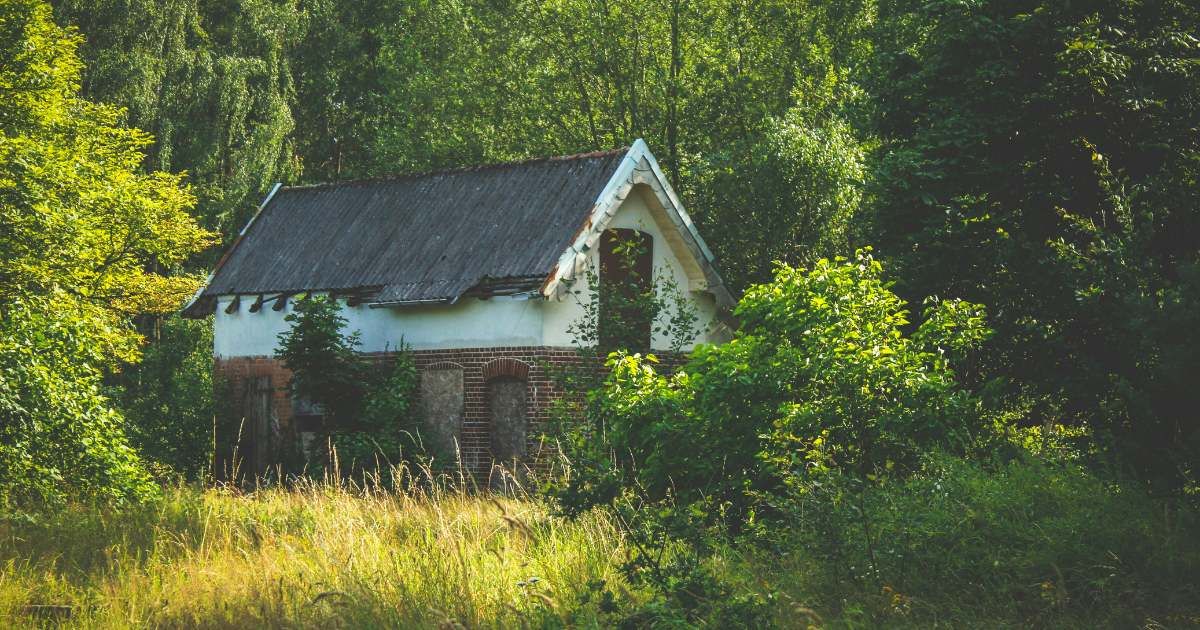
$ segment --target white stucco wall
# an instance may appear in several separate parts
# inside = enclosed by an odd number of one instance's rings
[[[453,348],[542,345],[542,300],[497,297],[489,300],[465,299],[451,306],[420,306],[397,308],[371,308],[365,305],[350,307],[343,305],[342,314],[348,321],[347,331],[359,331],[361,335],[361,351],[368,352],[394,350],[403,342],[415,350]],[[256,313],[248,312],[253,299],[242,298],[239,310],[231,314],[224,313],[232,297],[220,297],[214,317],[214,354],[223,358],[242,356],[269,356],[275,353],[279,334],[291,327],[283,318],[295,308],[292,300],[281,312],[272,310],[269,303]]]
[[[342,308],[348,322],[347,331],[360,331],[363,352],[375,352],[398,348],[402,340],[414,350],[476,347],[539,346],[568,347],[576,340],[567,332],[569,326],[583,317],[583,309],[579,301],[587,299],[585,281],[581,277],[570,289],[582,292],[577,296],[565,292],[562,298],[553,300],[497,297],[486,300],[467,297],[453,305],[371,308],[366,305]],[[653,204],[643,187],[635,187],[613,218],[610,227],[636,229],[653,236],[653,263],[656,275],[661,270],[671,275],[696,306],[700,318],[698,344],[724,341],[723,333],[714,327],[716,303],[710,294],[690,291],[688,273],[680,257],[688,255],[681,245],[668,238],[670,223],[652,210]],[[279,334],[290,326],[283,318],[294,309],[292,301],[282,311],[273,311],[269,302],[256,313],[248,312],[254,297],[243,297],[237,310],[229,315],[225,311],[233,296],[219,297],[214,318],[214,354],[221,358],[245,356],[269,356],[275,353]],[[658,350],[669,349],[671,341],[655,334],[651,347]],[[591,251],[588,258],[594,270],[598,264],[598,252]]]

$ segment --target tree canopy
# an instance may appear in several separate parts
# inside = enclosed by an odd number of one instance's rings
[[[146,476],[125,440],[120,417],[98,392],[103,372],[137,358],[141,339],[129,322],[136,313],[173,311],[200,284],[197,276],[170,272],[209,243],[209,235],[188,214],[194,200],[178,175],[142,171],[143,148],[151,142],[148,134],[119,125],[120,110],[79,99],[78,36],[53,24],[48,6],[31,0],[6,3],[0,9],[0,372],[5,376],[0,383],[0,502],[12,499],[49,499],[63,495],[129,497],[146,491]]]

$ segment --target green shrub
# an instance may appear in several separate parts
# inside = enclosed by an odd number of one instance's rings
[[[336,300],[320,296],[312,296],[295,301],[294,310],[285,317],[285,321],[291,323],[291,328],[279,334],[279,348],[276,355],[292,371],[291,390],[322,406],[327,417],[335,423],[347,423],[356,420],[362,413],[364,398],[373,375],[378,372],[358,354],[359,336],[357,332],[347,334],[342,331],[348,321],[340,315],[340,306]]]
[[[153,342],[147,345],[140,363],[128,366],[115,380],[113,397],[124,413],[131,444],[149,463],[188,479],[196,479],[205,474],[213,456],[214,389],[212,319],[194,320],[173,316],[161,320]]]
[[[741,324],[731,343],[699,347],[684,369],[669,377],[654,370],[655,358],[614,353],[608,363],[612,371],[601,387],[588,395],[585,423],[567,430],[568,458],[576,465],[569,483],[555,490],[561,505],[570,513],[612,501],[623,487],[659,500],[670,496],[684,505],[710,504],[717,512],[709,515],[737,527],[755,518],[755,510],[771,505],[770,496],[781,496],[790,483],[833,470],[863,478],[913,470],[923,452],[936,447],[964,453],[990,431],[974,398],[956,385],[950,360],[987,336],[979,305],[947,301],[932,305],[911,337],[904,334],[908,321],[905,303],[887,288],[880,265],[863,251],[853,260],[822,260],[809,271],[780,265],[772,283],[751,288],[734,311]]]
[[[348,471],[378,471],[397,466],[403,462],[423,461],[429,453],[421,437],[416,408],[419,383],[419,376],[411,354],[402,350],[395,358],[391,372],[387,377],[370,384],[360,417],[351,430],[336,431],[331,438],[341,466],[348,466]]]
[[[124,419],[101,393],[101,366],[108,362],[104,333],[99,333],[88,309],[67,313],[51,299],[17,298],[0,309],[0,514],[13,509],[38,509],[60,505],[69,499],[127,506],[158,494],[140,458],[127,442]]]
[[[1028,456],[989,467],[947,455],[930,455],[910,478],[866,483],[842,475],[811,482],[794,500],[786,526],[774,527],[766,536],[775,542],[766,549],[786,549],[809,558],[803,590],[816,594],[827,608],[839,608],[842,601],[862,602],[876,624],[903,617],[931,620],[957,616],[963,622],[1003,618],[1015,624],[1058,625],[1090,619],[1121,627],[1142,626],[1150,615],[1162,621],[1173,615],[1200,611],[1200,587],[1193,579],[1200,571],[1200,515],[1192,508],[1149,498],[1137,484],[1109,482],[1076,466],[1050,464]]]
[[[290,385],[293,392],[321,406],[324,412],[328,443],[332,445],[333,469],[343,475],[355,476],[392,469],[405,461],[425,463],[429,454],[419,434],[416,400],[418,395],[419,377],[412,358],[401,341],[390,372],[382,374],[376,361],[358,353],[359,333],[344,333],[347,321],[340,313],[340,306],[336,299],[316,296],[296,301],[294,312],[284,318],[293,326],[279,335],[280,347],[278,355],[294,373]]]

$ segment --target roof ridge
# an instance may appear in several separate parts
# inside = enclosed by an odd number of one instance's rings
[[[531,165],[539,163],[610,157],[627,153],[631,148],[627,146],[614,149],[584,152],[572,154],[537,157],[511,161],[431,170],[412,173],[402,173],[373,177],[307,184],[283,185],[280,191],[297,190],[309,190],[401,181],[437,176],[505,169]]]

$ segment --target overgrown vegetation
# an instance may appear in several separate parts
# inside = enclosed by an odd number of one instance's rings
[[[160,477],[198,479],[208,474],[213,461],[214,417],[217,412],[214,395],[219,384],[213,382],[212,332],[210,323],[171,316],[156,321],[140,362],[126,368],[108,387],[113,400],[124,415],[131,444]]]
[[[572,523],[549,518],[541,506],[521,499],[480,497],[441,489],[431,494],[403,494],[381,489],[358,490],[342,485],[307,484],[289,490],[273,489],[245,495],[220,490],[168,489],[161,500],[117,513],[78,509],[30,520],[0,520],[0,620],[8,627],[60,621],[65,627],[191,627],[208,628],[306,626],[353,628],[472,626],[562,625],[565,619],[596,619],[596,606],[582,604],[590,584],[619,582],[614,562],[622,547],[608,519],[600,514]]]
[[[903,302],[885,287],[879,263],[862,251],[854,261],[820,261],[811,272],[781,266],[773,283],[752,288],[734,311],[742,326],[728,344],[700,347],[682,369],[671,376],[657,373],[652,356],[611,354],[607,381],[588,395],[584,423],[567,424],[567,430],[584,434],[566,442],[577,447],[566,458],[590,464],[577,470],[559,496],[568,514],[613,501],[621,490],[634,490],[647,499],[706,503],[738,529],[760,507],[770,505],[761,494],[775,495],[800,482],[834,471],[863,478],[911,471],[923,453],[939,447],[963,454],[985,441],[987,427],[975,400],[955,383],[949,360],[987,336],[977,305],[947,301],[928,309],[923,322],[910,337],[902,334],[908,315]]]
[[[1128,481],[1104,480],[1080,468],[1081,454],[1006,423],[1008,415],[991,409],[956,378],[955,366],[990,335],[979,305],[947,300],[928,304],[919,326],[910,325],[906,304],[889,289],[880,264],[863,251],[853,260],[820,261],[809,270],[780,266],[773,282],[751,288],[735,310],[741,326],[730,343],[702,347],[675,373],[658,373],[655,357],[612,353],[604,383],[586,395],[582,422],[564,424],[565,476],[548,487],[559,512],[573,518],[599,509],[613,514],[630,547],[626,579],[654,594],[647,608],[630,613],[640,622],[759,626],[775,618],[780,597],[795,597],[784,584],[798,584],[814,619],[833,613],[848,623],[967,623],[1070,625],[1088,620],[1115,625],[1194,619],[1200,593],[1185,576],[1200,568],[1200,548],[1177,540],[1200,527],[1193,502],[1153,500]],[[747,577],[719,568],[735,548],[745,571],[776,557],[788,558],[789,570],[772,576],[778,583],[747,588]],[[1100,515],[1111,513],[1127,520],[1117,527]],[[1036,454],[1029,449],[1035,436],[1043,439]]]
[[[764,0],[443,2],[294,0],[58,1],[12,0],[0,4],[0,537],[0,615],[11,624],[144,625],[315,625],[936,626],[1174,626],[1200,623],[1197,495],[1200,296],[1199,204],[1200,10],[1185,1]],[[667,289],[595,293],[577,337],[612,357],[609,372],[583,371],[563,406],[583,419],[562,434],[567,476],[548,481],[549,497],[516,500],[382,493],[380,478],[413,456],[415,371],[403,352],[388,375],[363,358],[331,302],[301,301],[283,349],[299,393],[325,408],[342,470],[371,490],[332,485],[240,495],[231,490],[162,489],[153,479],[202,477],[210,444],[209,323],[158,318],[178,308],[210,267],[274,180],[302,183],[621,146],[646,136],[741,300],[733,343],[698,349],[680,371],[646,355],[645,325],[678,342],[697,321]],[[620,249],[632,270],[637,250]]]
[[[308,473],[327,467],[336,472],[361,479],[365,470],[389,470],[403,463],[425,464],[433,454],[421,438],[422,427],[417,411],[418,375],[413,361],[401,340],[387,370],[382,370],[378,359],[365,357],[357,351],[359,333],[344,331],[347,321],[341,314],[341,304],[337,299],[323,296],[310,296],[295,302],[294,310],[284,318],[293,326],[279,336],[278,356],[293,373],[289,387],[294,395],[316,404],[322,412],[324,427],[313,440],[316,451],[298,454],[314,466]],[[300,473],[300,468],[288,472]]]
[[[1077,469],[1018,460],[990,471],[958,460],[932,458],[909,480],[874,485],[864,498],[876,544],[874,566],[864,540],[858,506],[832,486],[807,497],[804,518],[754,545],[716,543],[701,558],[682,546],[666,550],[655,570],[671,576],[668,591],[649,586],[646,569],[626,564],[636,547],[616,513],[596,511],[571,521],[554,518],[538,500],[464,494],[446,489],[414,494],[319,483],[247,493],[170,487],[160,500],[116,512],[80,506],[50,515],[0,519],[0,618],[8,626],[145,627],[331,626],[336,627],[622,627],[680,626],[703,621],[719,626],[950,627],[1077,627],[1182,626],[1196,623],[1194,571],[1200,554],[1194,531],[1196,512],[1165,513],[1135,487],[1108,483]]]
[[[82,65],[76,53],[80,38],[54,24],[49,7],[42,2],[17,0],[0,5],[0,511],[16,506],[33,507],[74,499],[128,502],[154,495],[154,488],[138,456],[129,446],[123,419],[99,390],[104,374],[139,356],[141,338],[130,323],[133,314],[172,311],[200,284],[197,276],[178,273],[180,264],[209,243],[209,236],[188,213],[194,200],[178,175],[142,170],[143,149],[152,141],[145,133],[121,125],[119,109],[89,102],[79,96]]]

